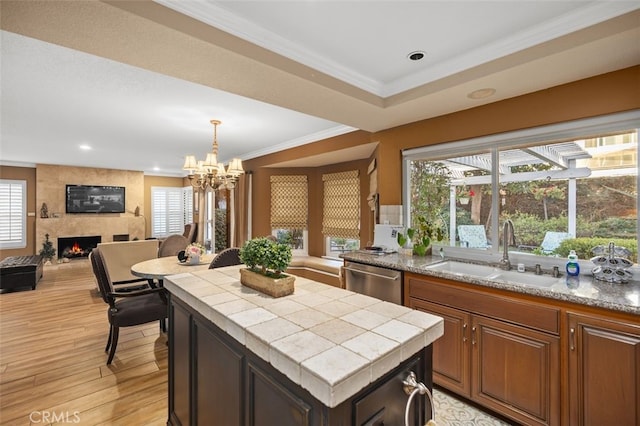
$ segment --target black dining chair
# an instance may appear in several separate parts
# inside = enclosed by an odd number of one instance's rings
[[[107,365],[111,364],[114,357],[118,341],[120,327],[135,326],[158,320],[162,331],[166,331],[166,321],[168,313],[166,288],[158,287],[124,292],[115,290],[110,280],[99,249],[95,247],[89,255],[94,274],[98,284],[102,298],[109,306],[107,313],[110,326],[110,330],[105,352],[109,351]]]
[[[212,269],[227,266],[231,266],[243,264],[239,256],[240,248],[231,247],[223,250],[217,254],[211,262],[208,269]]]

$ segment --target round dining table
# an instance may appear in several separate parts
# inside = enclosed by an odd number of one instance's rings
[[[131,266],[131,273],[135,276],[148,279],[156,279],[161,281],[167,276],[188,272],[192,272],[207,269],[216,254],[205,254],[200,259],[200,263],[196,264],[181,263],[176,256],[156,258],[140,262]]]

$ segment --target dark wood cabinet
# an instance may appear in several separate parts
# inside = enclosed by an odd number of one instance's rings
[[[243,417],[242,393],[243,389],[242,376],[245,359],[241,352],[228,344],[215,333],[204,323],[194,317],[192,325],[192,349],[195,356],[192,361],[193,369],[192,375],[195,408],[193,413],[195,424],[206,425],[241,425]],[[197,378],[207,378],[201,381]]]
[[[168,366],[169,372],[169,391],[172,396],[169,400],[169,423],[176,425],[187,425],[191,424],[190,389],[190,364],[189,353],[185,351],[173,351],[171,361]],[[182,348],[189,347],[191,340],[190,331],[191,315],[187,309],[179,304],[172,303],[169,306],[170,329],[168,343],[170,348]],[[170,332],[174,330],[177,332]]]
[[[333,408],[327,407],[307,391],[292,381],[179,299],[171,294],[169,298],[169,425],[177,425],[319,426],[404,424],[404,412],[408,398],[403,389],[402,382],[412,370],[421,381],[431,390],[432,345],[422,349],[395,368],[345,401]],[[414,424],[423,424],[430,418],[431,408],[422,397],[414,399],[411,410]]]
[[[470,375],[471,361],[470,341],[471,325],[471,315],[466,312],[418,299],[412,299],[410,307],[442,317],[444,321],[444,334],[433,346],[433,374],[434,382],[441,386],[467,398],[471,397],[471,379]]]
[[[472,399],[494,410],[509,416],[524,424],[559,424],[560,414],[560,363],[559,338],[542,332],[479,316],[473,316],[471,326],[472,370]]]
[[[631,426],[640,425],[640,321],[630,322],[609,319],[598,316],[568,313],[569,333],[569,385],[570,425],[610,425]]]
[[[445,329],[444,336],[433,343],[433,366],[435,383],[471,400],[524,424],[549,425],[560,424],[560,357],[559,314],[558,310],[532,304],[494,294],[485,294],[470,288],[460,288],[453,282],[416,275],[406,274],[405,282],[409,306],[444,318]]]

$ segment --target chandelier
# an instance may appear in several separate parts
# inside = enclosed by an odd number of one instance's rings
[[[223,163],[218,163],[217,158],[218,153],[217,126],[222,122],[218,120],[210,120],[214,127],[214,135],[213,139],[212,152],[208,153],[204,161],[196,159],[195,155],[186,155],[183,169],[188,171],[188,177],[193,187],[205,190],[208,186],[215,190],[229,189],[233,189],[239,176],[244,173],[242,162],[239,158],[233,158],[226,168]]]

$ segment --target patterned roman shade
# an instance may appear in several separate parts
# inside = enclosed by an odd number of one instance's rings
[[[307,229],[308,205],[308,187],[306,175],[279,175],[270,177],[271,187],[271,229]]]
[[[359,171],[352,171],[328,174],[323,174],[324,192],[323,215],[323,226],[322,233],[326,236],[354,239],[359,239],[360,223],[360,192]]]

